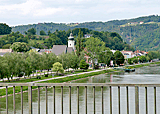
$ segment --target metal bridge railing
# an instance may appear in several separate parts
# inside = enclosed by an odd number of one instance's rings
[[[64,112],[63,107],[63,87],[65,86],[69,87],[69,97],[68,95],[69,101],[69,105],[68,103],[69,109],[69,114],[71,114],[71,109],[72,111],[71,104],[71,87],[77,87],[77,110],[77,114],[79,114],[80,111],[79,106],[79,87],[81,86],[85,87],[85,105],[84,109],[86,114],[87,114],[87,87],[89,86],[93,87],[93,109],[94,114],[96,114],[95,89],[97,87],[101,87],[101,109],[102,114],[104,114],[104,97],[103,88],[105,87],[109,87],[110,95],[110,114],[114,113],[112,112],[114,108],[112,102],[113,102],[112,95],[112,87],[117,87],[118,89],[118,113],[120,114],[121,112],[121,108],[120,89],[121,87],[125,87],[126,89],[126,94],[127,112],[125,113],[129,114],[129,97],[128,88],[131,87],[135,87],[135,114],[139,114],[139,87],[144,87],[145,89],[145,98],[146,110],[145,108],[146,114],[148,114],[148,99],[147,88],[149,87],[153,87],[154,89],[154,114],[158,113],[157,112],[156,101],[157,96],[156,95],[156,88],[159,87],[160,87],[160,84],[127,84],[101,83],[1,83],[0,86],[2,86],[6,87],[6,114],[8,114],[8,87],[13,87],[13,110],[14,114],[16,114],[16,110],[15,93],[15,86],[20,86],[21,88],[21,113],[23,114],[23,86],[28,86],[28,100],[29,110],[29,114],[33,114],[32,105],[32,88],[33,86],[37,86],[38,90],[38,114],[40,114],[40,87],[45,87],[45,92],[46,110],[46,114],[48,114],[48,95],[47,88],[49,87],[53,87],[53,107],[50,108],[53,108],[53,114],[56,114],[56,110],[55,105],[56,107],[55,98],[55,88],[58,86],[62,87],[61,88],[61,113],[63,114]]]

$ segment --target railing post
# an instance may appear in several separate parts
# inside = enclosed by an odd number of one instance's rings
[[[23,86],[21,86],[21,114],[23,114]]]
[[[46,114],[48,114],[48,98],[47,89],[47,85],[46,88],[46,96],[45,94],[46,98]]]
[[[85,86],[85,113],[87,114],[87,86]]]
[[[118,100],[119,110],[119,114],[121,113],[120,106],[120,86],[118,86]]]
[[[148,114],[148,98],[147,91],[147,87],[145,87],[145,91],[146,103],[146,114]]]
[[[15,86],[13,86],[13,106],[14,114],[16,114],[16,110],[15,97]]]
[[[128,92],[129,94],[128,89],[128,85],[126,88],[127,100],[127,114],[129,114],[129,97]]]
[[[102,99],[101,103],[102,101],[102,114],[104,114],[104,110],[103,99],[103,86],[101,86],[101,89]]]
[[[8,86],[6,86],[6,114],[8,114]]]
[[[139,114],[139,87],[137,86],[135,86],[135,114]]]
[[[77,86],[77,114],[79,114],[79,86]]]
[[[69,86],[69,114],[71,114],[71,86]]]
[[[110,86],[110,114],[112,114],[112,86]]]
[[[32,86],[28,86],[28,97],[29,109],[29,114],[32,114]]]
[[[61,114],[63,114],[63,86],[61,86]]]
[[[55,114],[55,110],[56,112],[55,107],[55,86],[53,86],[53,110],[54,114]]]
[[[155,103],[154,108],[154,113],[157,114],[156,107],[156,87],[154,87],[154,105]]]
[[[93,100],[94,110],[94,114],[96,114],[95,103],[95,86],[93,86]]]
[[[40,114],[40,86],[38,86],[38,114]]]

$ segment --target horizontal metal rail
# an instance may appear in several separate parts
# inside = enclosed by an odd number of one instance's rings
[[[96,114],[96,93],[95,88],[97,87],[101,87],[101,110],[102,114],[106,113],[105,112],[104,107],[105,102],[104,101],[104,87],[109,87],[109,93],[110,101],[109,99],[110,105],[110,114],[112,114],[114,109],[113,104],[113,87],[117,87],[118,105],[118,113],[121,114],[121,92],[121,87],[125,87],[126,91],[126,102],[127,106],[126,109],[126,113],[129,114],[129,104],[130,106],[129,99],[129,87],[134,87],[135,89],[135,94],[134,92],[135,98],[135,114],[139,114],[139,104],[140,106],[139,99],[139,87],[144,87],[145,89],[145,103],[146,111],[145,109],[146,114],[148,114],[148,99],[147,88],[149,87],[153,87],[154,93],[153,92],[154,96],[154,114],[158,113],[157,112],[156,99],[158,97],[156,91],[157,93],[157,87],[160,87],[160,84],[131,84],[113,83],[0,83],[0,86],[4,86],[6,90],[6,114],[8,114],[8,89],[9,87],[13,87],[13,113],[16,114],[15,89],[16,86],[20,86],[21,88],[21,92],[20,90],[21,96],[21,112],[22,114],[24,113],[23,110],[23,86],[28,86],[28,98],[29,114],[33,114],[32,99],[32,88],[33,86],[37,86],[38,92],[37,91],[38,99],[38,106],[37,104],[38,110],[36,111],[40,114],[40,87],[44,87],[45,89],[45,101],[46,99],[45,105],[46,105],[45,109],[46,114],[50,113],[49,112],[48,109],[50,108],[48,104],[48,87],[53,87],[53,110],[53,114],[56,114],[56,100],[55,96],[56,92],[55,91],[55,87],[61,86],[61,113],[67,113],[65,112],[64,111],[64,102],[63,97],[64,99],[64,95],[63,91],[64,91],[63,87],[66,86],[68,87],[69,94],[68,99],[69,97],[69,104],[67,105],[69,110],[69,114],[71,114],[72,107],[71,103],[71,87],[77,87],[77,104],[76,103],[73,105],[77,105],[77,113],[78,114],[80,113],[80,96],[79,87],[84,87],[85,89],[85,93],[84,108],[84,112],[87,114],[88,110],[87,101],[87,97],[88,91],[87,93],[88,86],[92,87],[93,91],[93,113]],[[0,110],[1,112],[1,108]]]
[[[3,87],[10,86],[119,86],[123,87],[130,86],[135,87],[133,86],[144,87],[160,87],[160,84],[153,84],[147,83],[149,84],[145,83],[147,84],[136,84],[138,83],[134,84],[135,83],[131,84],[133,83],[125,84],[127,83],[123,84],[125,83],[37,83],[32,82],[28,83],[0,83],[0,86],[5,86]]]

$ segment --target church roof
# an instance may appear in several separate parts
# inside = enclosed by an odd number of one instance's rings
[[[67,53],[70,53],[74,51],[73,47],[68,47],[67,49]]]
[[[66,53],[67,49],[67,45],[53,45],[52,52],[53,53],[55,53],[55,55],[60,55],[58,54]]]

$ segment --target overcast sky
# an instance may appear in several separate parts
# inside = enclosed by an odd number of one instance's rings
[[[159,15],[160,13],[160,0],[0,0],[0,23],[5,23],[9,25],[10,26],[23,25],[30,24],[34,24],[47,22],[60,23],[83,22],[100,21],[107,22],[105,21],[115,20],[134,18],[141,16],[155,15]]]

